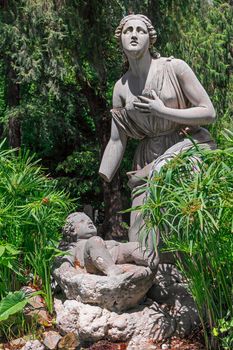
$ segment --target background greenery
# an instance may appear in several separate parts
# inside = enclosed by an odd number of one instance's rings
[[[133,1],[113,0],[69,0],[1,0],[0,31],[1,35],[0,48],[0,131],[3,137],[7,136],[9,144],[14,147],[25,147],[36,153],[40,157],[52,176],[58,178],[61,188],[66,188],[77,201],[77,206],[82,208],[84,204],[92,204],[94,208],[105,208],[105,231],[122,236],[121,214],[114,214],[119,210],[129,205],[129,193],[124,182],[126,169],[130,171],[133,145],[128,148],[121,171],[111,184],[103,184],[98,175],[98,168],[102,154],[109,137],[111,99],[113,86],[124,70],[124,59],[113,36],[114,31],[122,16],[130,12],[143,13],[150,17],[158,33],[156,48],[163,56],[174,56],[185,60],[194,70],[208,92],[217,110],[218,121],[211,129],[218,142],[223,142],[220,130],[224,127],[232,128],[232,57],[233,53],[232,40],[232,1],[182,0]]]
[[[110,112],[113,86],[125,70],[124,58],[113,36],[114,30],[123,16],[132,12],[145,14],[151,19],[158,33],[156,49],[163,56],[174,56],[185,60],[193,69],[212,99],[217,112],[217,122],[210,127],[221,151],[216,151],[214,160],[208,155],[200,173],[181,183],[183,172],[189,173],[190,168],[164,169],[160,185],[164,192],[175,205],[170,207],[167,215],[175,215],[174,232],[167,241],[167,249],[183,249],[187,255],[185,264],[191,268],[183,270],[190,284],[190,289],[197,300],[204,327],[208,335],[212,335],[212,346],[224,334],[222,345],[231,348],[232,316],[232,256],[227,249],[232,243],[232,201],[222,207],[232,191],[232,159],[229,155],[229,139],[223,137],[222,129],[233,130],[233,84],[232,71],[233,49],[233,1],[211,0],[0,0],[0,140],[7,139],[6,144],[1,144],[0,159],[0,298],[4,298],[0,304],[0,323],[10,312],[6,307],[12,299],[14,305],[25,305],[26,299],[22,293],[10,294],[31,279],[43,291],[48,308],[52,313],[52,299],[50,279],[50,268],[54,258],[59,253],[56,248],[60,235],[60,229],[68,212],[73,209],[82,209],[85,204],[90,204],[96,209],[104,210],[104,220],[99,233],[108,237],[122,238],[125,232],[122,223],[125,219],[119,211],[130,206],[130,194],[127,188],[125,172],[130,170],[132,157],[135,144],[130,141],[120,169],[111,184],[103,183],[98,175],[99,163],[110,134]],[[149,204],[146,209],[153,214],[147,225],[157,224],[162,212]],[[201,297],[202,290],[208,298],[208,327],[201,312],[204,301]],[[171,198],[168,189],[175,185],[177,193]],[[191,212],[184,212],[183,208],[187,201],[194,201],[192,205],[187,206]],[[201,259],[193,265],[199,250]],[[190,187],[197,189],[191,193],[195,198],[190,197]],[[74,200],[73,205],[67,195],[66,190]],[[201,275],[203,286],[198,288]],[[40,163],[47,169],[43,172]],[[151,192],[157,190],[152,185]],[[177,231],[177,223],[182,230]],[[10,150],[16,146],[18,151]],[[206,254],[209,247],[214,248]],[[216,167],[214,174],[209,174]],[[207,347],[211,345],[207,340]],[[208,294],[211,289],[214,293]]]

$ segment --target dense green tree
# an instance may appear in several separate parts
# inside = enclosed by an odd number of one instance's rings
[[[37,153],[52,175],[58,177],[61,186],[66,188],[71,192],[73,197],[79,197],[78,202],[81,208],[87,202],[100,209],[104,201],[105,219],[102,231],[122,235],[122,216],[116,212],[129,204],[129,194],[123,186],[119,171],[110,185],[101,181],[98,175],[98,166],[110,132],[110,114],[112,90],[115,82],[121,75],[124,69],[124,59],[113,37],[114,30],[122,16],[132,12],[147,14],[152,20],[158,33],[156,48],[164,56],[172,55],[183,59],[189,63],[209,93],[217,109],[218,122],[212,131],[220,142],[222,141],[219,130],[232,125],[232,93],[233,89],[232,74],[232,5],[230,1],[184,0],[171,1],[159,0],[155,1],[149,0],[138,1],[124,0],[74,0],[70,1],[62,0],[1,0],[0,27],[1,36],[0,47],[0,116],[4,135],[8,135],[8,141],[11,146],[24,146]],[[131,145],[124,159],[122,173],[130,169]],[[122,195],[128,199],[126,204],[122,206]]]

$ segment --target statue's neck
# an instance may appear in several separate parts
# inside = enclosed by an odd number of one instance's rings
[[[131,75],[137,76],[137,77],[146,79],[148,75],[151,64],[152,58],[149,52],[148,52],[139,58],[128,57],[129,65],[129,71],[133,74]]]

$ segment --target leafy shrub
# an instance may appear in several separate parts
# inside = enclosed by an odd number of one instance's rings
[[[21,291],[17,291],[13,293],[10,292],[6,297],[1,300],[0,305],[0,322],[7,320],[10,316],[22,310],[26,305],[28,301],[28,298],[26,298],[25,293]]]
[[[98,175],[99,162],[98,161],[99,157],[98,150],[94,148],[91,150],[82,150],[79,152],[74,152],[66,158],[63,162],[59,163],[56,169],[56,173],[59,177],[58,179],[58,183],[61,188],[66,188],[69,192],[73,198],[79,198],[81,203],[89,204],[90,202],[94,204],[98,207],[100,205],[99,200],[101,189],[101,179]]]
[[[24,317],[23,310],[24,308],[30,300],[30,298],[36,295],[40,294],[40,292],[30,293],[30,295],[26,295],[21,289],[20,291],[10,292],[0,301],[0,341],[5,339],[9,340],[10,339],[16,337],[16,338],[21,336],[25,333],[29,331],[31,335],[33,329],[33,324],[27,324]]]
[[[0,242],[0,298],[1,298],[6,295],[8,291],[18,287],[14,284],[16,282],[14,278],[12,278],[12,275],[21,276],[20,271],[19,265],[17,264],[17,260],[20,253],[20,251],[13,246],[5,242]]]
[[[230,350],[233,348],[233,318],[229,319],[228,315],[227,314],[226,318],[222,319],[219,320],[218,327],[213,329],[213,335],[217,337],[221,336],[221,342],[223,349]]]
[[[159,174],[155,173],[149,184],[147,200],[142,209],[145,217],[147,235],[150,231],[155,237],[159,231],[165,244],[165,251],[180,252],[176,256],[177,262],[188,282],[190,290],[196,302],[206,337],[206,346],[208,350],[212,346],[217,350],[221,338],[215,338],[209,330],[218,327],[220,319],[233,319],[233,313],[233,228],[233,133],[229,132],[227,137],[229,146],[223,150],[201,150],[197,145],[191,149],[177,156],[164,167]],[[211,341],[209,342],[207,335],[211,335]]]
[[[54,257],[58,254],[57,247],[60,236],[60,230],[68,213],[72,207],[72,202],[64,192],[56,190],[57,182],[44,174],[38,160],[36,160],[27,152],[12,150],[4,150],[3,142],[0,146],[0,239],[1,243],[0,250],[0,264],[3,265],[5,270],[1,270],[0,278],[7,280],[7,274],[10,270],[14,270],[13,278],[2,293],[3,295],[10,290],[15,290],[16,282],[20,285],[20,278],[19,271],[14,269],[14,261],[17,254],[17,264],[21,266],[21,271],[25,270],[24,283],[27,276],[32,272],[35,276],[34,281],[40,279],[40,283],[39,287],[46,293],[46,300],[50,313],[52,310],[52,302],[50,274],[50,268],[53,262]]]

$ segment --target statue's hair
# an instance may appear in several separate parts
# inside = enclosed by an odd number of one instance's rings
[[[74,235],[75,229],[75,224],[83,219],[87,220],[91,220],[90,219],[84,212],[75,212],[73,213],[72,213],[67,217],[66,222],[62,230],[63,237],[63,241],[70,242],[68,243],[75,242],[76,242],[77,238],[77,235]]]
[[[147,27],[149,35],[150,43],[150,49],[151,49],[156,41],[157,37],[157,35],[156,31],[151,22],[150,19],[143,15],[139,14],[132,14],[123,18],[120,22],[118,26],[115,31],[115,37],[121,45],[121,37],[123,28],[126,23],[130,20],[134,20],[134,19],[142,21]],[[150,51],[153,56],[155,54]],[[155,56],[158,57],[158,55]]]

